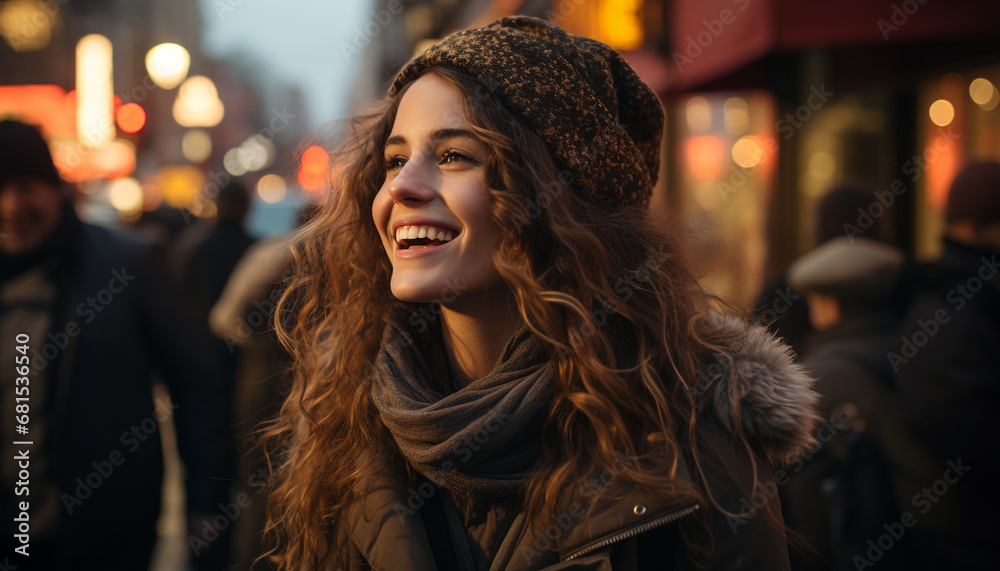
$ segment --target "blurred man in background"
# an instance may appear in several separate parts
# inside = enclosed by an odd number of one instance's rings
[[[986,569],[995,567],[994,517],[1000,507],[995,488],[1000,472],[1000,426],[995,419],[1000,407],[1000,368],[996,363],[1000,350],[1000,163],[976,163],[965,168],[952,183],[945,214],[944,252],[939,259],[921,268],[917,292],[898,333],[896,347],[887,356],[896,373],[907,424],[914,434],[931,447],[938,457],[938,474],[929,476],[920,494],[913,497],[911,509],[934,532],[920,540],[922,568]]]
[[[889,302],[905,266],[905,254],[898,248],[876,240],[839,236],[799,258],[790,268],[787,276],[794,291],[806,300],[814,333],[807,338],[802,363],[818,379],[814,388],[820,395],[819,410],[837,430],[817,435],[824,446],[794,471],[781,499],[788,526],[803,535],[831,566],[813,565],[792,555],[792,569],[858,569],[858,557],[866,557],[869,540],[878,540],[885,524],[900,521],[903,506],[920,486],[928,465],[933,465],[926,451],[907,432],[886,354],[893,346],[899,316]],[[897,538],[892,549],[877,557],[879,569],[911,570],[911,536]]]
[[[196,534],[211,524],[226,500],[232,462],[226,398],[217,363],[202,351],[203,340],[182,317],[184,313],[150,247],[113,231],[81,222],[74,212],[70,189],[59,177],[44,139],[34,127],[11,121],[0,122],[0,363],[0,416],[3,420],[0,467],[4,489],[3,547],[12,569],[146,569],[155,544],[163,468],[159,423],[174,415],[179,449],[185,463],[188,522]],[[208,546],[193,560],[197,568],[224,568],[228,553]],[[153,402],[153,376],[158,372],[169,388],[172,404]],[[28,356],[28,375],[14,369],[15,356]],[[18,539],[18,518],[29,521],[30,534]],[[14,414],[16,404],[26,404],[26,418]]]

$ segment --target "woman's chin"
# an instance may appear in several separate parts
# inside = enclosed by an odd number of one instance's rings
[[[416,283],[407,281],[402,283],[397,284],[394,278],[390,289],[394,297],[401,301],[411,303],[433,303],[431,302],[443,303],[442,294],[447,288],[444,284]]]

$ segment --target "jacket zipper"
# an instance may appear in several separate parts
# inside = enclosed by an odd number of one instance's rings
[[[696,504],[686,508],[670,513],[638,526],[626,529],[610,537],[580,549],[572,553],[565,557],[564,561],[570,560],[595,550],[600,549],[614,543],[634,536],[645,532],[655,528],[675,521],[691,514],[699,509],[700,505]]]

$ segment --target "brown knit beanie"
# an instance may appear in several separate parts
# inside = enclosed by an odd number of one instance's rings
[[[945,218],[948,223],[964,220],[968,220],[980,226],[985,226],[1000,221],[1000,164],[993,162],[973,163],[961,171],[952,183],[947,202]]]
[[[391,96],[426,71],[437,66],[452,68],[479,81],[544,141],[561,168],[566,170],[574,188],[584,197],[601,206],[646,205],[658,174],[664,114],[656,93],[640,79],[622,56],[606,45],[594,40],[569,35],[562,29],[537,18],[515,16],[501,19],[485,27],[466,30],[451,35],[407,63],[396,77],[389,91]]]

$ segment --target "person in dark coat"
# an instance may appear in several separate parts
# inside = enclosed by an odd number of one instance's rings
[[[73,210],[69,187],[60,180],[43,137],[32,127],[7,120],[0,125],[0,361],[13,365],[0,368],[4,509],[2,546],[11,568],[69,570],[148,568],[156,537],[164,466],[160,432],[161,422],[173,416],[185,474],[187,512],[192,533],[214,524],[223,513],[232,465],[225,397],[218,364],[203,353],[203,340],[191,328],[150,245],[114,231],[81,222]],[[154,401],[153,378],[161,378],[170,391],[170,401]],[[209,548],[200,550],[194,562],[204,565],[214,552]]]
[[[996,560],[995,515],[1000,509],[995,487],[1000,477],[1000,424],[995,420],[1000,407],[1000,373],[997,364],[1000,342],[1000,164],[991,162],[970,164],[953,180],[945,212],[944,250],[940,258],[922,267],[916,295],[897,333],[897,343],[887,358],[896,373],[907,425],[937,456],[938,471],[927,476],[922,492],[912,501],[927,530],[920,543],[922,564],[928,569],[948,567],[975,569],[993,568]]]
[[[788,278],[794,291],[805,298],[815,333],[808,337],[802,364],[818,379],[815,388],[820,395],[819,412],[837,428],[820,449],[794,473],[782,497],[788,525],[804,536],[833,570],[851,570],[864,565],[869,540],[878,540],[887,522],[898,521],[923,468],[931,464],[926,451],[907,433],[886,355],[894,343],[898,317],[889,300],[905,267],[905,256],[900,249],[865,237],[835,237],[797,260],[789,267]],[[894,548],[877,558],[880,569],[911,569],[911,537],[897,538]],[[793,569],[828,568],[803,560],[794,562]]]

